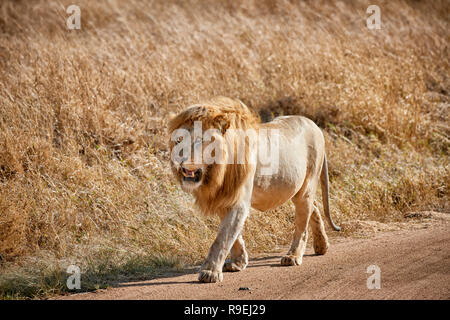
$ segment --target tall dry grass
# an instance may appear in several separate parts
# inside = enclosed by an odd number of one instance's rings
[[[384,221],[401,220],[405,212],[424,209],[449,210],[449,65],[449,1],[380,1],[382,30],[366,29],[368,1],[150,1],[126,0],[96,1],[80,0],[82,30],[68,30],[65,25],[68,14],[64,11],[74,1],[5,0],[0,3],[0,253],[0,292],[2,297],[39,296],[64,290],[64,269],[70,264],[80,265],[84,274],[83,288],[91,288],[130,274],[139,277],[148,277],[161,266],[173,267],[200,262],[215,234],[216,219],[200,217],[192,207],[192,198],[181,192],[170,176],[165,129],[168,111],[175,112],[192,103],[216,95],[239,98],[266,118],[281,114],[303,114],[317,122],[325,132],[330,169],[332,214],[339,223],[357,218]],[[253,212],[246,226],[245,236],[250,252],[266,251],[291,242],[293,205],[287,204],[271,213]]]

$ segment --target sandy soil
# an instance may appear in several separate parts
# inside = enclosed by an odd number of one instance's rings
[[[89,293],[75,294],[57,298],[62,299],[450,299],[450,221],[447,214],[433,214],[419,221],[412,215],[413,222],[400,226],[391,224],[388,231],[383,231],[382,225],[362,223],[361,229],[369,225],[373,232],[361,238],[332,238],[330,249],[325,256],[316,256],[311,248],[308,248],[301,266],[293,267],[280,267],[281,252],[265,255],[251,260],[246,270],[236,273],[224,273],[224,282],[212,284],[202,284],[197,282],[196,268],[186,270],[182,273],[166,275],[153,280],[120,284],[116,287]],[[369,290],[367,286],[367,280],[371,275],[365,271],[369,265],[377,265],[381,271],[381,288]]]

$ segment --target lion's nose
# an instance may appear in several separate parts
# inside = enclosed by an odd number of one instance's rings
[[[188,162],[183,162],[181,165],[182,168],[192,171],[195,171],[199,169],[201,167],[197,164],[191,163],[192,162],[186,163]]]

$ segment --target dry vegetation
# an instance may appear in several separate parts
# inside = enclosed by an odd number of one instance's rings
[[[304,114],[316,121],[325,131],[331,172],[331,211],[337,222],[355,219],[387,222],[401,220],[406,212],[430,209],[441,211],[449,210],[449,66],[449,1],[376,1],[381,8],[382,30],[368,30],[365,25],[369,1],[143,1],[133,0],[89,1],[3,0],[0,4],[0,253],[0,297],[42,296],[65,290],[65,268],[70,264],[81,265],[83,289],[90,289],[124,277],[149,277],[161,267],[177,267],[202,261],[215,234],[216,220],[195,214],[190,197],[182,193],[171,177],[168,165],[166,126],[167,114],[215,94],[239,98],[264,117],[281,114]],[[245,236],[251,253],[261,252],[291,242],[293,207],[288,204],[270,213],[253,212],[246,226]],[[67,30],[65,8],[75,2],[81,7],[82,30]]]

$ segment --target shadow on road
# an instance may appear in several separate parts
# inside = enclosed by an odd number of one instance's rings
[[[132,280],[128,282],[115,283],[112,287],[120,288],[129,287],[144,287],[148,286],[169,285],[185,284],[204,285],[208,284],[198,282],[197,280],[191,281],[176,281],[150,282],[156,280],[167,278],[173,279],[174,278],[197,273],[200,267],[201,266],[194,266],[173,272],[169,272],[163,273],[159,275],[153,276],[148,279]],[[249,264],[246,268],[278,267],[281,268],[285,267],[280,265],[281,255],[277,255],[271,256],[250,259]],[[315,257],[320,255],[314,254],[305,254],[304,257]]]

